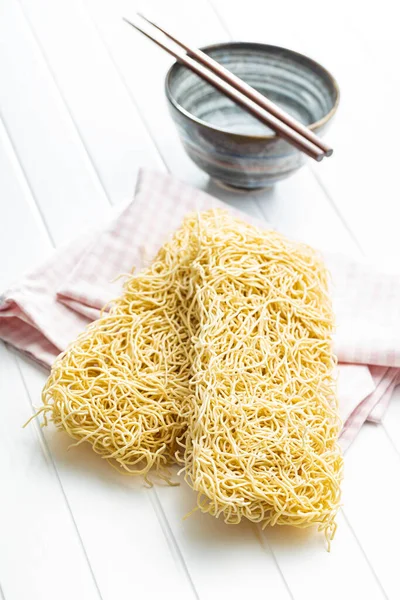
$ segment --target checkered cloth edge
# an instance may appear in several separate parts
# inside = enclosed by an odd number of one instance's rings
[[[121,280],[115,279],[119,274],[142,268],[178,226],[187,213],[220,206],[264,228],[269,226],[240,212],[199,190],[190,187],[167,175],[145,170],[139,174],[134,197],[115,217],[98,231],[84,234],[67,246],[55,251],[46,262],[6,290],[0,298],[0,337],[45,366],[50,366],[57,354],[73,341],[89,322],[97,318],[101,308],[121,291]],[[339,359],[339,404],[344,423],[341,439],[343,447],[347,448],[367,419],[377,422],[381,420],[395,386],[400,380],[400,312],[398,308],[400,297],[400,275],[389,275],[365,263],[336,254],[324,253],[324,257],[332,275],[333,300],[337,323],[335,350]]]

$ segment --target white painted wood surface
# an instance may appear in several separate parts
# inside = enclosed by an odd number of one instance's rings
[[[310,165],[271,191],[246,196],[232,195],[216,186],[186,158],[168,114],[163,91],[163,80],[170,58],[122,24],[120,17],[132,11],[135,3],[118,0],[0,0],[0,290],[45,256],[52,246],[61,244],[108,214],[111,205],[131,196],[138,167],[149,166],[165,171],[266,219],[287,234],[320,246],[397,262],[400,254],[398,168],[399,123],[383,128],[377,122],[378,109],[385,119],[396,107],[400,89],[398,33],[392,0],[381,0],[378,14],[375,4],[338,1],[327,10],[316,0],[278,2],[219,0],[146,0],[140,7],[198,45],[231,38],[261,41],[291,47],[315,57],[334,72],[342,88],[342,104],[329,137],[337,153],[321,165]],[[21,426],[38,403],[46,373],[0,344],[0,394],[3,414],[0,423],[0,597],[10,600],[153,598],[191,599],[250,598],[277,599],[400,598],[397,540],[400,536],[397,506],[400,495],[400,392],[396,395],[381,426],[366,425],[347,454],[343,503],[337,536],[329,555],[320,536],[288,528],[261,529],[247,522],[232,528],[210,517],[196,514],[184,522],[181,517],[194,505],[194,494],[186,487],[145,489],[139,480],[118,476],[86,447],[67,450],[69,440],[52,429],[40,430],[36,422],[24,431]]]

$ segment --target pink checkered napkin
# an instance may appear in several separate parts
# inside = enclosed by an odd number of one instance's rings
[[[115,276],[144,266],[173,231],[178,228],[186,213],[216,207],[223,207],[255,223],[254,219],[242,214],[203,192],[192,188],[166,175],[143,170],[139,175],[134,200],[123,209],[117,217],[96,233],[86,234],[68,246],[55,252],[46,263],[6,291],[0,298],[0,338],[49,367],[57,354],[64,349],[90,321],[98,317],[101,307],[121,292],[122,281]],[[343,446],[347,448],[367,418],[376,421],[381,419],[399,377],[400,368],[400,312],[396,309],[400,296],[400,278],[383,274],[366,265],[341,256],[329,254],[324,256],[332,273],[334,303],[337,321],[336,349],[339,359],[339,402],[344,425],[342,436]]]
[[[122,273],[130,273],[133,267],[140,269],[148,262],[171,233],[177,229],[187,213],[214,207],[227,207],[223,203],[200,191],[181,184],[170,177],[142,170],[139,175],[134,198],[110,223],[96,233],[86,233],[69,245],[54,252],[46,262],[0,295],[0,337],[42,364],[50,366],[57,355],[71,343],[90,321],[98,318],[101,309],[107,302],[121,293],[122,281],[115,278]]]

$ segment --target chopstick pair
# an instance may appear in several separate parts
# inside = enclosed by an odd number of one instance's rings
[[[163,34],[166,39],[160,38],[127,19],[123,18],[127,23],[139,31],[176,58],[180,62],[216,88],[244,109],[269,127],[276,133],[292,145],[317,161],[321,161],[326,156],[332,156],[333,150],[309,129],[301,123],[282,110],[278,106],[202,51],[192,47],[179,40],[152,21],[138,13],[141,18]],[[171,40],[176,46],[171,45],[167,40]]]

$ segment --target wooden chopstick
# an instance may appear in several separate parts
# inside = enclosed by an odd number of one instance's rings
[[[321,161],[326,154],[322,149],[285,123],[276,117],[243,93],[235,88],[229,83],[214,72],[207,68],[191,57],[170,45],[165,41],[160,39],[124,17],[123,20],[146,36],[173,56],[188,68],[194,72],[262,122],[268,126],[280,136],[300,150],[317,161]]]
[[[231,72],[222,65],[200,50],[192,47],[178,39],[157,24],[146,17],[141,12],[136,13],[144,20],[153,26],[186,51],[190,55],[219,75],[236,89],[244,94],[266,110],[303,136],[318,147],[324,151],[325,156],[332,156],[333,149],[309,129],[280,108],[266,97],[237,76]]]

